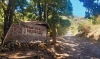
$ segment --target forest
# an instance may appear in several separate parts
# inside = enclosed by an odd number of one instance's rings
[[[98,0],[77,0],[81,3],[83,3],[83,7],[85,7],[86,8],[84,17],[77,17],[77,16],[73,14],[73,5],[71,1],[69,0],[0,0],[0,57],[1,59],[5,58],[12,59],[93,59],[100,59],[100,52],[99,48],[100,48],[99,44],[100,38],[100,1]],[[12,26],[14,27],[14,24],[23,24],[24,23],[25,25],[28,33],[29,32],[38,32],[38,34],[41,34],[40,30],[42,30],[44,34],[47,30],[46,36],[49,37],[45,39],[48,39],[44,42],[37,42],[39,43],[33,42],[29,42],[26,40],[31,40],[31,36],[34,35],[29,33],[30,37],[24,36],[25,39],[21,39],[25,41],[27,42],[20,42],[21,38],[16,37],[12,39],[13,38],[10,38],[12,41],[5,42],[8,34],[11,30]],[[28,22],[29,21],[34,23],[36,21],[43,23],[42,25],[47,24],[47,26],[50,28],[46,30],[44,30],[40,27],[37,27],[37,28],[34,26],[33,25],[28,27],[29,26],[25,23],[24,22]],[[18,32],[15,33],[16,29],[20,29],[24,27],[22,26],[19,27],[16,25],[17,27],[18,28],[14,28],[14,36],[16,33],[16,36]],[[23,30],[19,32],[20,36],[19,34],[20,37],[22,33],[20,32],[24,31],[25,36],[26,34],[25,30],[21,29]],[[12,40],[16,40],[17,39],[20,41],[18,42],[16,42]],[[69,31],[70,33],[71,34],[66,33]],[[41,40],[42,40],[42,38],[38,38]],[[36,28],[34,31],[33,28]],[[88,53],[88,49],[90,50]],[[67,36],[66,34],[67,34],[69,35]],[[38,24],[40,25],[39,22]],[[30,28],[31,30],[28,29]],[[75,54],[76,52],[76,56]],[[94,48],[91,48],[92,47]]]

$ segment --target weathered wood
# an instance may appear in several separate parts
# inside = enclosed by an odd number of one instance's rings
[[[45,41],[47,37],[47,27],[43,25],[42,24],[41,22],[37,23],[33,22],[29,22],[27,23],[26,21],[25,23],[17,24],[12,24],[12,25],[9,30],[4,40],[4,42],[9,41],[15,41],[24,42],[37,41]],[[43,22],[43,24],[44,24],[44,23]]]

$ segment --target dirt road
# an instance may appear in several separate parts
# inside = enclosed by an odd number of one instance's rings
[[[95,42],[85,39],[87,38],[81,38],[73,36],[66,36],[61,39],[58,39],[58,43],[59,41],[64,47],[63,46],[64,51],[63,52],[68,54],[71,56],[67,58],[70,59],[100,59],[100,43],[93,41]]]
[[[39,51],[32,49],[33,50],[22,51],[18,51],[12,52],[12,51],[4,53],[0,53],[0,57],[1,56],[9,57],[11,59],[16,59],[14,58],[19,59],[33,59],[31,58],[35,59],[33,58],[37,59],[33,56],[37,55],[38,52],[38,55],[43,55],[41,56],[45,58],[43,59],[100,59],[100,42],[91,41],[85,38],[81,38],[73,36],[66,36],[62,37],[59,37],[57,38],[57,42],[59,42],[60,46],[59,45],[56,47],[52,46],[52,48],[47,48],[53,52],[47,52],[47,50],[41,50],[43,51],[39,50]],[[56,58],[54,58],[55,55]],[[1,57],[0,58],[3,59]]]

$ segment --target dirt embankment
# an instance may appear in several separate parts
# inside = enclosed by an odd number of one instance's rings
[[[91,38],[95,40],[100,40],[100,28],[93,30],[92,31],[88,33],[87,37],[91,39]]]

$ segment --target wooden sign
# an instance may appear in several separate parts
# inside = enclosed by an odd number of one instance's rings
[[[47,38],[46,37],[47,30],[45,26],[37,25],[33,24],[35,25],[29,24],[25,23],[27,24],[21,25],[12,24],[4,40],[5,41],[10,41],[15,40],[13,41],[19,40],[17,41],[23,42],[36,41],[41,40],[39,41],[43,41]]]

